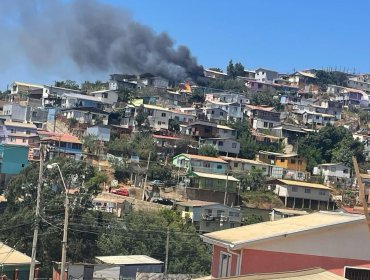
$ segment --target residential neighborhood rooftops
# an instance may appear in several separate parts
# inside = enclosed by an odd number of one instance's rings
[[[283,219],[244,226],[210,233],[203,235],[202,238],[207,242],[213,244],[219,244],[221,243],[228,246],[233,249],[241,248],[247,244],[286,236],[287,235],[310,231],[342,224],[346,224],[363,221],[366,218],[362,215],[360,215],[332,212],[321,211],[311,214],[298,216],[287,219]]]
[[[308,269],[296,271],[278,272],[273,273],[253,274],[225,278],[223,279],[242,280],[281,280],[345,280],[346,278],[337,275],[321,268],[312,268]]]
[[[31,128],[35,129],[37,128],[35,124],[31,123],[16,122],[8,120],[6,120],[5,122],[4,120],[4,124],[7,126],[10,126],[26,128]]]
[[[321,184],[312,183],[300,181],[291,180],[281,179],[276,179],[268,182],[275,182],[280,183],[286,185],[303,187],[310,188],[323,189],[327,190],[331,190],[331,188]]]
[[[109,115],[109,113],[103,110],[93,107],[76,107],[72,108],[69,108],[61,110],[64,112],[67,111],[80,111],[93,113],[105,115]]]
[[[250,105],[246,105],[246,107],[250,108],[252,110],[257,110],[268,111],[272,111],[276,109],[273,107],[264,106]]]
[[[265,151],[259,151],[260,154],[268,155],[272,155],[278,157],[286,158],[298,156],[296,155],[298,154],[294,153],[288,154],[280,153]]]
[[[172,136],[168,136],[160,135],[153,134],[153,138],[161,139],[174,140],[181,140],[181,138]]]
[[[97,255],[96,260],[102,263],[109,264],[123,265],[146,264],[162,264],[163,262],[145,255],[128,255],[126,256],[98,256]]]
[[[216,162],[221,163],[228,163],[220,158],[205,156],[190,154],[181,154],[174,157],[175,158],[182,156],[186,157],[190,159],[206,161]]]
[[[101,102],[101,99],[98,97],[87,95],[76,93],[64,93],[63,96],[68,97],[80,99],[88,100],[92,101]]]
[[[234,177],[229,175],[229,176],[222,174],[205,173],[201,172],[194,172],[190,173],[198,177],[208,178],[212,179],[225,180],[237,182],[239,182],[239,180],[238,179]]]
[[[1,242],[0,243],[0,264],[5,265],[15,265],[30,264],[31,262],[31,257],[28,256],[12,248]],[[36,263],[40,263],[37,260]]]
[[[43,85],[39,85],[35,84],[27,83],[15,81],[14,83],[17,85],[29,87],[37,88],[41,88],[45,87]]]
[[[185,201],[177,202],[178,205],[185,206],[194,207],[198,207],[214,205],[220,204],[216,202],[212,202],[197,200],[187,200],[189,201]]]
[[[217,125],[217,128],[219,129],[232,130],[236,130],[228,126],[222,125]]]
[[[81,144],[82,142],[76,137],[72,135],[68,134],[60,134],[58,135],[53,135],[49,137],[43,139],[44,141],[51,140],[63,142],[72,143]]]
[[[261,161],[255,160],[246,159],[242,158],[237,158],[225,156],[221,156],[219,157],[226,161],[230,161],[237,162],[253,164],[258,165],[270,166],[270,165]]]
[[[298,71],[294,73],[293,76],[296,75],[300,75],[305,77],[312,78],[316,79],[317,78],[315,74],[310,73],[301,71]]]

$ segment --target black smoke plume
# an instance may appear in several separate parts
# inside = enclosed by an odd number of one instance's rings
[[[1,5],[0,16],[9,16],[13,18],[15,35],[20,46],[32,63],[37,66],[42,67],[53,64],[54,65],[66,58],[72,59],[82,71],[87,70],[94,70],[126,73],[131,74],[139,74],[147,72],[173,80],[180,80],[200,74],[202,70],[188,48],[184,46],[175,47],[174,42],[167,33],[156,34],[151,28],[133,20],[130,14],[124,9],[93,0],[86,1],[82,0],[63,1],[43,0],[5,0]]]

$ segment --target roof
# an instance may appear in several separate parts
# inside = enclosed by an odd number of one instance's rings
[[[67,111],[78,111],[89,112],[99,114],[105,115],[109,115],[109,113],[103,110],[93,107],[76,107],[72,108],[69,108],[61,110],[64,112]]]
[[[221,204],[216,202],[212,202],[197,200],[189,200],[187,201],[177,202],[176,204],[181,206],[198,207],[214,205],[216,205]]]
[[[33,84],[20,82],[15,81],[14,83],[18,85],[23,86],[38,88],[44,88],[44,86],[40,85]]]
[[[51,140],[63,142],[73,143],[82,144],[82,142],[75,136],[68,134],[60,134],[58,135],[54,135],[43,139],[44,141]]]
[[[225,156],[221,156],[219,157],[226,161],[238,162],[245,163],[254,164],[259,165],[270,166],[270,165],[264,162],[260,161],[247,159],[241,158],[237,158]]]
[[[239,180],[234,177],[229,175],[229,176],[222,174],[205,173],[201,172],[193,172],[190,174],[192,174],[198,177],[202,177],[211,179],[226,180],[230,181],[239,182]]]
[[[28,256],[8,246],[1,242],[0,243],[0,264],[9,265],[31,264],[31,257]],[[35,262],[39,263],[38,261]]]
[[[321,164],[318,164],[318,166],[341,166],[348,167],[346,166],[342,163],[325,163]]]
[[[222,125],[217,125],[217,128],[219,129],[232,130],[236,130],[228,126]]]
[[[271,182],[276,181],[286,185],[303,187],[310,188],[323,189],[327,190],[331,190],[332,189],[324,185],[320,184],[306,182],[300,181],[291,180],[279,179],[275,179],[269,182]]]
[[[296,271],[280,272],[271,273],[255,274],[251,274],[247,275],[225,278],[222,279],[243,280],[272,280],[276,279],[283,280],[345,280],[346,278],[337,275],[321,268],[312,268],[308,269]]]
[[[182,156],[186,157],[190,159],[199,160],[215,162],[222,163],[228,163],[220,158],[205,156],[190,154],[183,154],[185,153],[178,155],[173,158],[176,158]]]
[[[174,140],[181,140],[181,138],[177,137],[170,136],[166,136],[153,134],[153,136],[152,134],[153,138],[161,139]]]
[[[98,97],[87,95],[75,93],[64,93],[63,96],[74,98],[88,100],[92,101],[101,102],[101,99]]]
[[[271,111],[275,110],[275,108],[274,107],[262,106],[251,105],[247,105],[245,106],[253,110]]]
[[[128,255],[126,256],[97,256],[96,259],[97,260],[103,263],[110,264],[128,265],[141,264],[163,264],[163,262],[145,255]]]
[[[143,108],[156,110],[167,111],[171,111],[167,108],[162,107],[155,105],[145,104],[141,104],[145,107]]]
[[[275,156],[284,158],[293,157],[297,156],[297,154],[295,153],[288,154],[280,153],[265,151],[259,151],[259,154],[269,155],[273,155]]]
[[[360,215],[343,213],[321,211],[311,214],[298,216],[287,219],[283,219],[254,224],[220,231],[209,233],[202,236],[205,242],[213,244],[222,244],[227,246],[234,250],[242,248],[251,243],[264,241],[281,237],[285,237],[289,235],[330,227],[338,225],[354,223],[365,219],[364,215]]]
[[[310,73],[301,71],[297,71],[299,72],[296,72],[292,75],[298,75],[296,74],[303,76],[311,78],[315,78],[315,79],[317,78],[315,74]]]
[[[26,128],[30,128],[37,129],[36,125],[35,125],[32,123],[15,122],[7,120],[5,120],[4,123],[5,126],[10,126]]]
[[[204,71],[213,73],[222,75],[227,76],[228,76],[228,74],[221,72],[208,69],[204,69]]]
[[[274,208],[273,209],[274,211],[279,212],[283,214],[292,215],[305,215],[310,214],[307,211],[301,210],[286,209]]]

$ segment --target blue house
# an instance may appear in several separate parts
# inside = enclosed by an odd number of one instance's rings
[[[13,176],[20,173],[21,170],[28,165],[28,157],[29,147],[24,145],[11,144],[5,143],[0,143],[0,184],[2,185],[5,183]]]
[[[97,140],[102,140],[100,141],[108,142],[110,141],[110,137],[111,131],[110,127],[105,125],[97,125],[95,126],[87,127],[86,134],[89,135],[96,137]]]

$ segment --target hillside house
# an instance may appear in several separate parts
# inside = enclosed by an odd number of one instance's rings
[[[176,211],[180,213],[181,217],[184,219],[188,219],[195,227],[198,232],[202,233],[206,233],[224,229],[232,228],[237,227],[241,225],[242,218],[242,214],[239,208],[235,208],[215,202],[210,202],[195,200],[185,201],[176,203]]]
[[[188,187],[193,188],[205,189],[206,190],[223,192],[227,191],[227,193],[237,193],[240,188],[239,180],[228,173],[226,175],[224,174],[197,172],[193,172],[187,175],[190,180],[190,184],[189,182]],[[225,203],[228,204],[228,198]]]
[[[274,165],[290,170],[295,170],[299,171],[304,172],[306,171],[307,161],[306,159],[302,157],[295,153],[287,154],[281,153],[277,153],[265,151],[259,151],[258,156],[259,160],[268,164]]]
[[[296,208],[321,209],[326,210],[334,208],[334,203],[331,203],[331,199],[330,190],[332,189],[324,185],[299,181],[280,179],[275,179],[267,182],[273,192],[279,196],[283,200],[285,207]]]
[[[108,121],[109,113],[100,109],[93,107],[74,107],[76,108],[63,109],[60,113],[68,119],[72,119],[76,120],[80,123],[85,124],[95,125],[102,124],[107,125]]]
[[[202,144],[206,144],[214,146],[217,151],[221,154],[223,154],[230,155],[228,154],[238,155],[240,151],[240,143],[233,138],[207,138],[199,140]]]
[[[306,87],[310,85],[317,85],[317,78],[315,74],[307,73],[309,72],[298,71],[289,76],[289,78],[288,79],[292,86],[297,86],[301,89],[305,90],[305,92],[307,92]]]
[[[61,97],[61,108],[66,109],[80,107],[91,107],[99,109],[103,109],[103,104],[100,98],[93,96],[81,94],[68,93],[64,93]]]
[[[0,186],[3,188],[5,184],[9,181],[11,177],[20,173],[22,169],[28,165],[29,152],[29,148],[27,145],[23,145],[7,143],[1,143],[0,146]]]
[[[39,131],[39,136],[40,134],[41,141],[47,144],[47,150],[49,153],[50,159],[55,158],[53,157],[63,156],[71,158],[78,160],[82,159],[82,142],[76,137],[72,135],[68,134],[62,134],[43,131]]]
[[[222,72],[216,71],[209,69],[204,69],[203,73],[206,78],[217,79],[225,79],[229,76],[227,74]]]
[[[255,75],[255,79],[260,82],[269,83],[273,83],[275,79],[276,79],[279,77],[278,72],[271,70],[263,68],[259,68],[255,70],[256,74]]]
[[[93,96],[99,99],[102,103],[106,105],[107,109],[108,109],[110,105],[110,109],[111,108],[115,106],[115,105],[118,101],[118,94],[116,91],[110,90],[101,90],[97,91],[94,91],[90,93]]]
[[[225,174],[227,167],[227,162],[219,158],[215,157],[211,157],[198,155],[188,154],[181,154],[174,157],[172,162],[175,167],[185,169],[188,173],[193,172],[213,173],[218,174]]]
[[[243,174],[252,172],[256,170],[257,169],[262,171],[262,174],[268,177],[271,176],[272,172],[272,165],[259,161],[240,158],[236,158],[227,156],[220,156],[220,158],[227,162],[228,162],[228,168],[235,174],[240,173],[238,174]]]
[[[110,140],[111,130],[109,126],[105,125],[96,125],[94,126],[88,127],[86,130],[86,135],[89,135],[95,138],[96,140],[105,142],[109,142]]]
[[[216,123],[199,120],[197,120],[187,126],[187,130],[186,134],[199,138],[209,138],[216,137],[218,132],[217,125]]]
[[[218,123],[222,121],[227,121],[228,117],[228,112],[220,108],[203,108],[203,111],[209,121]]]
[[[243,275],[255,273],[273,273],[291,271],[320,267],[340,276],[346,275],[347,270],[353,270],[358,273],[369,273],[370,263],[370,246],[367,225],[363,215],[328,212],[319,212],[317,213],[255,224],[209,233],[202,236],[203,241],[213,246],[211,276],[217,278]],[[301,276],[287,279],[301,279]],[[364,278],[356,279],[369,279],[363,275]],[[321,279],[316,277],[311,279]]]
[[[235,121],[240,120],[244,117],[243,116],[244,105],[240,103],[236,102],[232,103],[228,103],[219,101],[207,101],[206,104],[206,108],[212,109],[219,108],[227,112],[227,121]]]
[[[319,164],[318,166],[314,167],[313,172],[314,175],[322,176],[324,178],[324,182],[325,184],[329,184],[335,186],[349,186],[352,184],[351,175],[351,169],[348,167],[340,163],[328,163],[324,164]]]
[[[245,110],[246,114],[249,118],[250,123],[253,129],[258,130],[264,130],[273,128],[273,127],[281,125],[281,122],[284,117],[284,115],[279,112],[275,112],[277,111],[272,107],[258,106],[251,105],[247,105]]]

